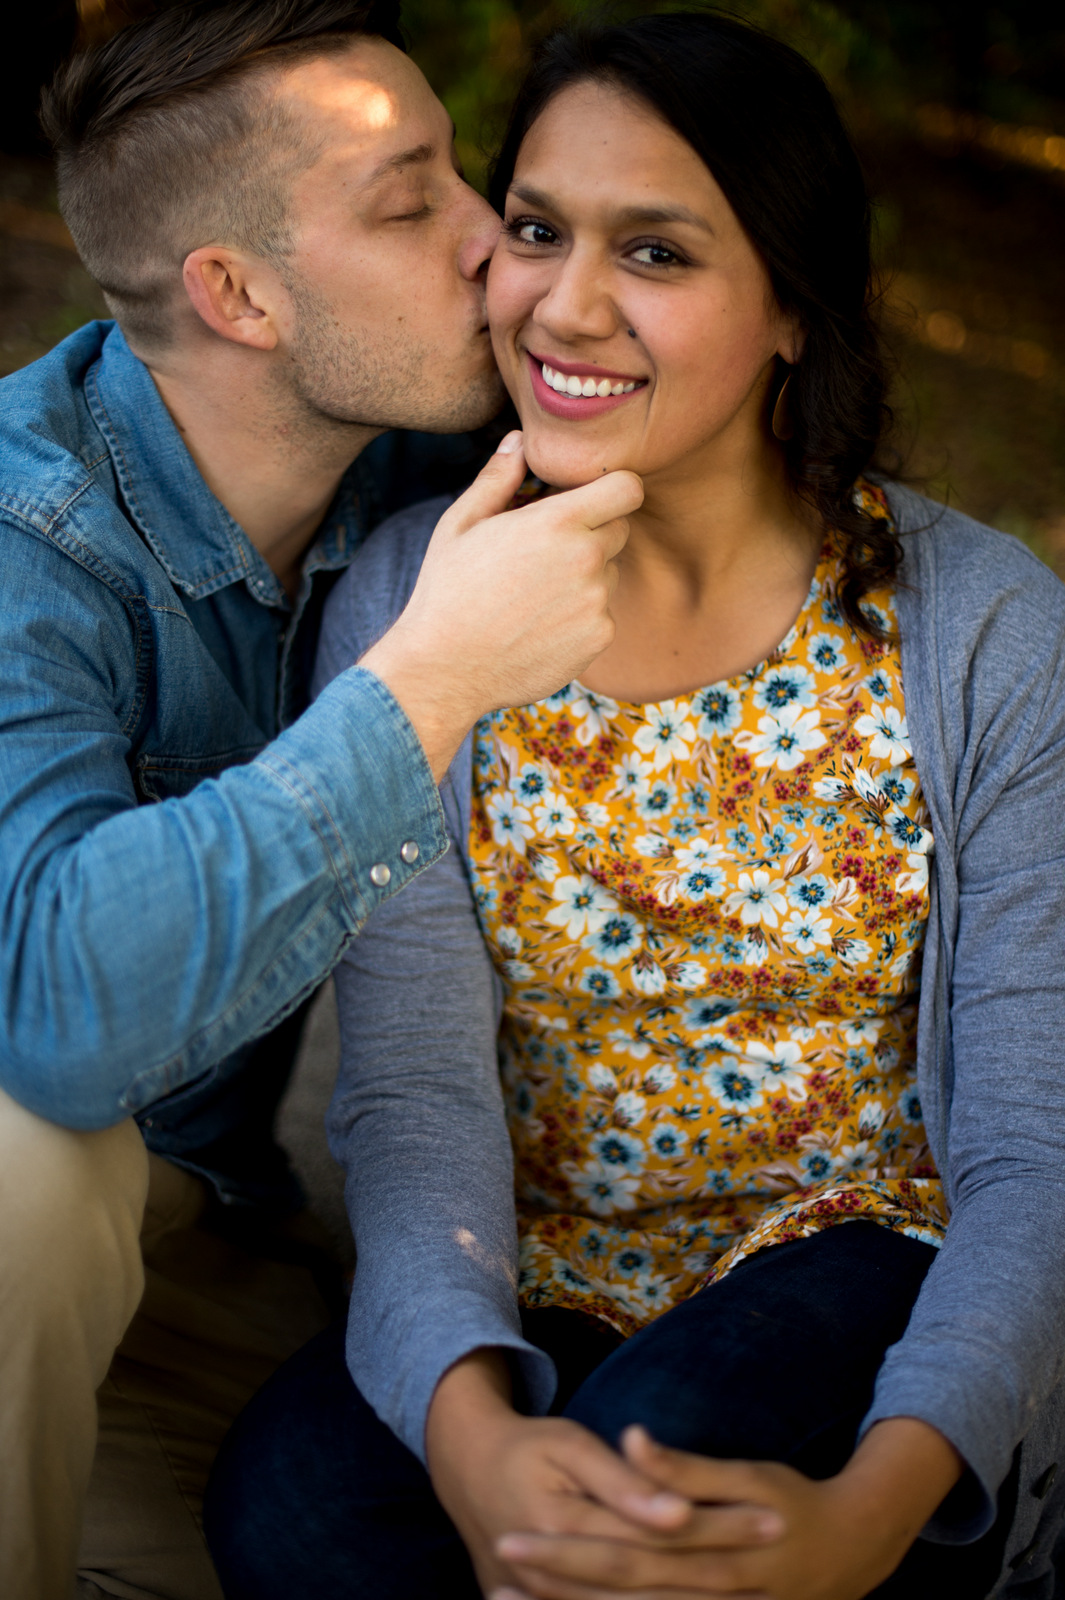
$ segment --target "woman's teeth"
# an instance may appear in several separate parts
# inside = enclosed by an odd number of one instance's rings
[[[620,381],[605,378],[597,381],[591,376],[582,379],[575,375],[568,376],[553,369],[546,363],[542,363],[542,374],[545,382],[557,392],[571,396],[585,398],[615,396],[634,391],[636,384],[636,380]]]

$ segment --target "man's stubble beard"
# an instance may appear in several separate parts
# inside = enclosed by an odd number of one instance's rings
[[[379,432],[394,428],[413,429],[434,433],[460,433],[483,425],[498,413],[507,396],[493,359],[486,334],[471,335],[484,345],[483,369],[455,377],[442,369],[442,353],[428,345],[380,336],[357,337],[340,323],[325,300],[305,283],[288,284],[295,312],[294,339],[285,379],[306,423],[313,428],[315,420],[330,429],[352,427]]]

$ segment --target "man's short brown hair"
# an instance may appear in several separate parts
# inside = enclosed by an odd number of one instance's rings
[[[185,257],[201,245],[223,243],[281,263],[292,244],[286,219],[289,184],[316,156],[305,135],[268,91],[267,74],[308,56],[347,48],[354,36],[378,36],[403,49],[397,0],[159,0],[149,13],[94,47],[78,52],[62,67],[42,100],[42,123],[57,155],[60,207],[87,268],[100,285],[116,318],[132,341],[145,352],[164,347],[172,335],[170,312]]]

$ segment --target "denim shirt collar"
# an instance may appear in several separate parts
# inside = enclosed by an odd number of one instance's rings
[[[126,509],[174,585],[192,599],[201,599],[235,582],[244,581],[253,597],[264,604],[286,610],[292,606],[280,582],[239,525],[207,485],[193,461],[144,364],[133,354],[116,324],[107,335],[100,358],[86,377],[85,398],[110,452]],[[345,474],[332,505],[303,563],[304,574],[347,566],[365,534],[363,505],[359,492],[359,471],[357,462]]]

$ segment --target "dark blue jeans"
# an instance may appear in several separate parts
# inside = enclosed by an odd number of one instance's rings
[[[871,1223],[855,1222],[763,1251],[626,1341],[582,1314],[558,1309],[528,1312],[526,1334],[555,1358],[561,1378],[556,1408],[614,1444],[625,1425],[638,1421],[665,1444],[710,1456],[783,1461],[817,1479],[839,1471],[851,1453],[886,1350],[902,1336],[935,1250]],[[345,1367],[343,1327],[339,1325],[320,1335],[278,1371],[237,1421],[218,1458],[204,1507],[207,1535],[227,1600],[289,1600],[304,1593],[325,1600],[474,1600],[480,1593],[462,1543],[435,1496],[425,1469],[378,1418],[355,1388]],[[1017,1491],[1013,1477],[1002,1489],[996,1525],[976,1543],[952,1547],[919,1540],[892,1578],[874,1592],[882,1600],[983,1600],[997,1577]],[[960,1501],[972,1489],[963,1481],[954,1492]]]

